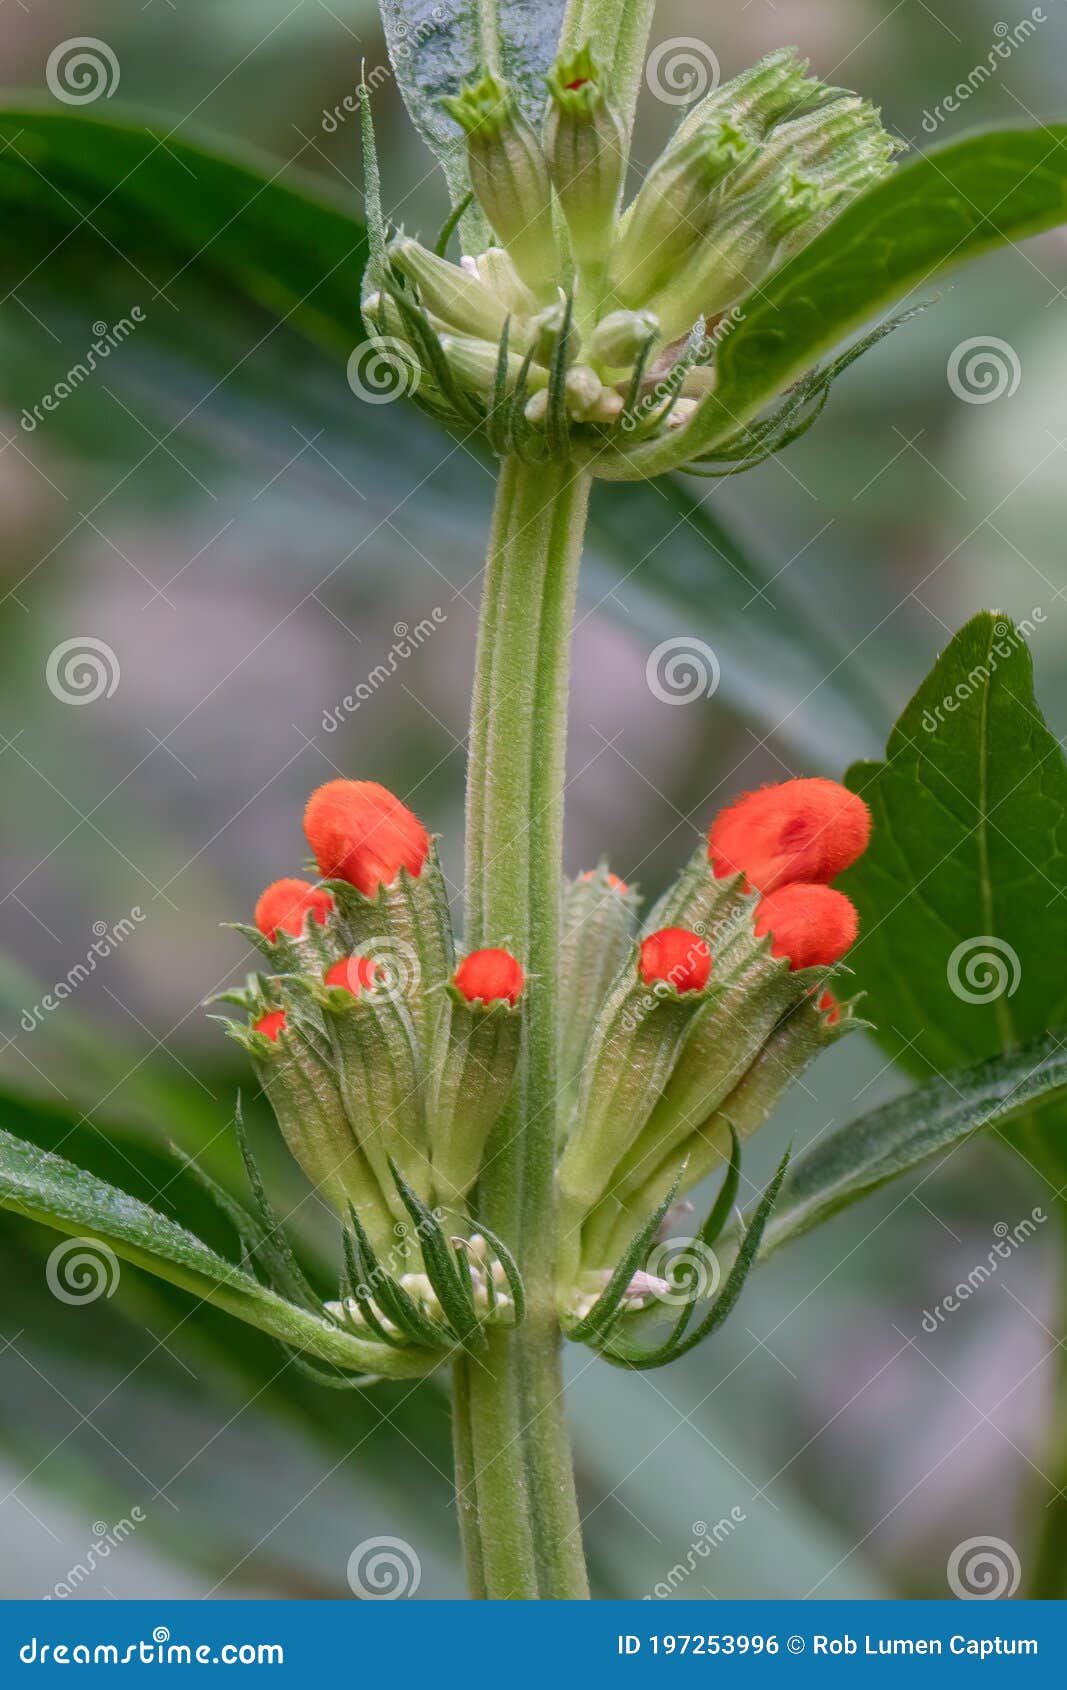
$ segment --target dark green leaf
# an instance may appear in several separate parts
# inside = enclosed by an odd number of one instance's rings
[[[938,1155],[942,1161],[976,1132],[1002,1126],[1041,1103],[1061,1099],[1067,1082],[1067,1039],[1060,1032],[1009,1056],[1000,1056],[978,1066],[937,1080],[819,1138],[792,1166],[760,1255],[764,1257],[885,1184]]]
[[[868,996],[865,1008],[885,1045],[921,1074],[963,1066],[1029,1040],[1067,1020],[1067,895],[1067,773],[1061,748],[1043,721],[1033,693],[1032,661],[1023,634],[1005,617],[986,612],[974,617],[949,644],[890,734],[884,763],[855,765],[846,780],[871,806],[873,826],[870,848],[840,883],[860,908],[861,937],[848,958]]]

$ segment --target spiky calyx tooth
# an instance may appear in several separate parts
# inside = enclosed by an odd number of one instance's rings
[[[494,231],[508,252],[523,280],[540,300],[551,300],[556,292],[560,259],[552,222],[552,184],[539,141],[506,82],[488,73],[479,83],[464,88],[459,96],[444,100],[445,108],[465,132],[471,185]]]
[[[707,94],[687,115],[676,131],[672,145],[683,144],[702,124],[724,117],[757,139],[761,139],[782,118],[796,111],[818,94],[823,85],[807,77],[808,63],[792,46],[772,51],[750,68]]]
[[[859,96],[846,96],[777,126],[759,151],[730,179],[730,197],[743,197],[778,172],[819,172],[825,185],[832,183],[835,163],[842,170],[861,160],[889,169],[896,145],[883,129],[877,110]]]
[[[401,238],[390,245],[387,255],[397,270],[418,288],[423,305],[453,331],[490,341],[498,340],[503,331],[508,313],[501,301],[477,278],[466,269],[428,251],[412,238]]]

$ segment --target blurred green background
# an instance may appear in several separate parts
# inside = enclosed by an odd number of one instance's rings
[[[263,883],[300,868],[305,794],[336,772],[387,781],[441,834],[451,886],[459,886],[466,709],[491,473],[403,406],[381,406],[350,423],[356,399],[303,384],[290,354],[216,390],[197,355],[226,332],[194,292],[145,296],[144,314],[180,312],[186,357],[125,346],[52,423],[27,431],[18,418],[90,339],[92,312],[39,307],[31,274],[0,307],[3,835],[0,1064],[35,1133],[134,1188],[176,1193],[169,1139],[233,1174],[227,1124],[247,1071],[200,1005],[251,963],[226,921],[246,918]],[[842,769],[873,753],[949,634],[982,605],[1042,618],[1032,643],[1042,704],[1056,731],[1067,724],[1063,547],[1067,237],[1062,231],[987,259],[941,287],[935,305],[849,371],[806,440],[748,476],[690,486],[754,561],[756,583],[669,504],[641,532],[600,487],[576,638],[567,855],[571,872],[608,853],[616,871],[657,892],[720,804],[760,780]],[[963,1538],[997,1535],[1025,1554],[1023,1508],[1035,1483],[1047,1393],[1052,1238],[1040,1235],[929,1342],[921,1318],[1040,1198],[1021,1166],[978,1144],[941,1171],[861,1206],[759,1272],[723,1335],[671,1371],[628,1377],[576,1351],[571,1399],[590,1555],[598,1595],[645,1595],[733,1508],[745,1517],[674,1592],[678,1597],[946,1595],[945,1559]],[[347,1557],[363,1539],[391,1533],[414,1546],[423,1568],[419,1597],[460,1595],[444,1386],[390,1387],[365,1398],[320,1391],[239,1326],[125,1270],[115,1297],[74,1308],[49,1295],[43,1268],[56,1236],[4,1219],[0,1227],[0,1594],[45,1597],[133,1507],[145,1521],[82,1582],[78,1595],[348,1596]],[[114,49],[122,82],[102,116],[133,109],[161,136],[251,144],[360,210],[358,125],[322,120],[385,55],[373,5],[351,0],[169,0],[85,6],[8,5],[0,57],[11,103],[47,101],[44,66],[55,44],[89,30]],[[820,75],[868,94],[903,141],[931,145],[923,120],[1023,15],[992,0],[662,1],[653,40],[691,36],[710,45],[728,76],[772,46],[795,41]],[[1067,20],[1061,0],[1045,0],[1039,27],[935,136],[1067,113]],[[856,1038],[816,1067],[752,1155],[749,1175],[764,1177],[791,1133],[799,1140],[902,1089],[873,1043]],[[444,215],[444,191],[387,80],[377,101],[387,211],[431,236]],[[715,697],[674,709],[645,685],[649,650],[676,633],[709,643],[723,674]],[[121,675],[112,695],[73,709],[45,683],[50,652],[86,635],[109,646]],[[1018,389],[988,404],[961,403],[946,373],[960,342],[994,336],[1018,362]],[[255,1113],[256,1142],[310,1249],[330,1257],[333,1232]],[[323,720],[424,617],[436,631],[336,732]],[[123,917],[135,928],[59,1010],[35,1017],[32,1007]],[[634,155],[648,162],[674,114],[646,95]]]

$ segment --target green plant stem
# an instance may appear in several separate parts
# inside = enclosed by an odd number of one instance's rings
[[[558,984],[563,805],[570,637],[590,478],[566,464],[525,465],[510,459],[502,467],[487,562],[472,707],[468,781],[467,872],[468,946],[505,945],[526,965],[526,1038],[522,1067],[508,1109],[492,1136],[478,1193],[478,1211],[517,1253],[526,1288],[527,1316],[518,1329],[492,1331],[488,1353],[457,1363],[456,1418],[457,1478],[473,1594],[514,1599],[585,1597],[588,1593],[564,1408],[554,1290]]]
[[[1051,1484],[1044,1494],[1038,1492],[1035,1498],[1036,1530],[1025,1594],[1034,1599],[1067,1600],[1067,1349],[1061,1348],[1056,1351],[1051,1388],[1048,1442],[1039,1464]],[[1067,1203],[1060,1199],[1056,1205],[1056,1219],[1059,1224],[1059,1287],[1057,1339],[1067,1338]]]

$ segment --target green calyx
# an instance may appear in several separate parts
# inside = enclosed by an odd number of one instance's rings
[[[441,1201],[454,1208],[461,1207],[481,1171],[489,1134],[502,1113],[515,1078],[521,1051],[523,1019],[521,1008],[502,1000],[470,1002],[451,985],[447,992],[447,1008],[438,1025],[438,1036],[433,1055],[431,1091],[428,1103],[428,1128],[432,1148],[434,1188]]]
[[[568,114],[581,119],[589,119],[604,103],[606,98],[590,43],[586,43],[572,55],[558,58],[544,79],[553,103]]]
[[[508,85],[488,72],[476,83],[463,87],[457,96],[446,96],[442,102],[445,109],[459,125],[467,136],[483,143],[497,137],[508,124],[515,121],[517,106]]]

